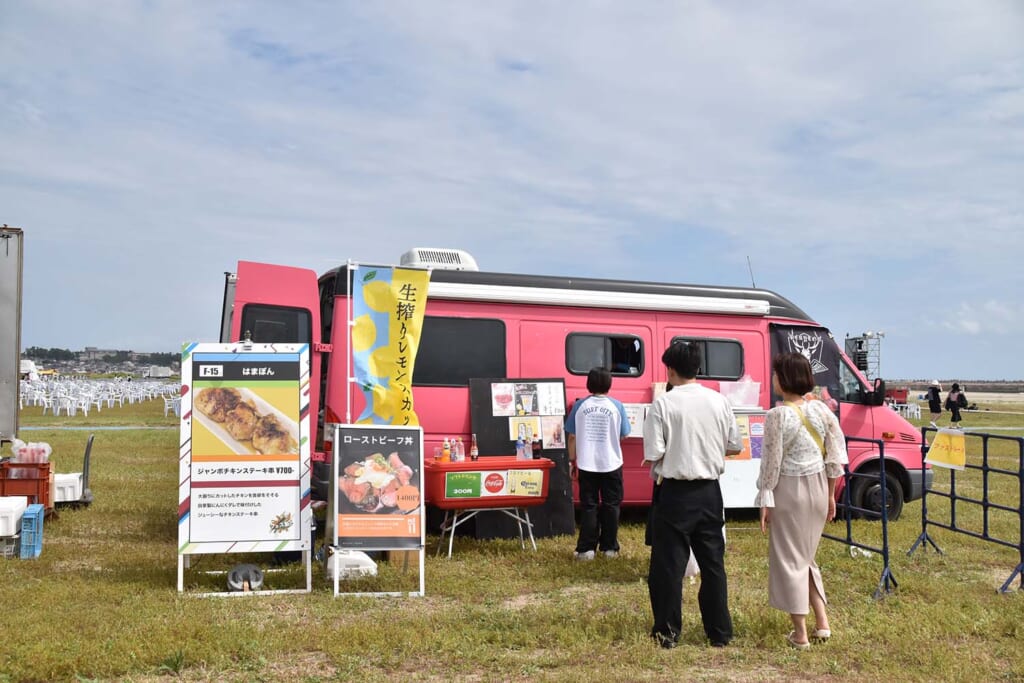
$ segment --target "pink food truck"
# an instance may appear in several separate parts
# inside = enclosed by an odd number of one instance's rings
[[[770,380],[771,358],[780,352],[799,351],[810,360],[823,398],[838,412],[845,435],[884,442],[889,517],[896,520],[905,501],[919,498],[932,473],[921,468],[921,432],[884,404],[885,388],[881,379],[870,382],[843,353],[828,331],[786,298],[763,289],[487,272],[478,271],[471,256],[459,250],[415,249],[402,256],[399,266],[431,268],[425,318],[413,375],[414,404],[423,430],[426,454],[450,437],[471,440],[470,378],[564,378],[567,407],[586,394],[586,375],[593,366],[604,366],[613,372],[613,395],[624,403],[638,422],[667,379],[660,355],[676,339],[699,344],[705,359],[698,380],[730,397],[747,444],[743,454],[729,460],[722,482],[726,507],[747,509],[753,505],[764,412],[774,404]],[[341,422],[362,409],[362,393],[349,388],[348,302],[352,264],[346,263],[321,274],[302,268],[242,261],[226,278],[220,341],[303,342],[311,345],[311,405],[319,407],[312,496],[326,501],[330,478],[330,444],[324,441],[324,425]],[[625,505],[649,505],[651,493],[649,470],[642,465],[642,428],[638,423],[623,444]],[[881,511],[881,492],[877,477],[855,479],[850,492],[854,506]],[[857,472],[879,472],[879,456],[876,444],[853,441],[849,444],[850,468]],[[494,455],[514,453],[512,440],[505,451]]]

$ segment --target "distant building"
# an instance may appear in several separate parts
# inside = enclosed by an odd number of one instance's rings
[[[19,374],[21,379],[34,380],[39,380],[39,370],[34,361],[27,359],[20,359],[19,364]]]
[[[108,356],[116,356],[119,352],[116,350],[102,349],[95,347],[87,347],[77,355],[80,361],[98,361],[103,359]]]

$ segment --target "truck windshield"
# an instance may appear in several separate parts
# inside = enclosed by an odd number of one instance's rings
[[[860,404],[865,403],[868,389],[863,383],[858,375],[849,364],[848,358],[842,357],[840,366],[839,379],[839,400],[847,402]]]

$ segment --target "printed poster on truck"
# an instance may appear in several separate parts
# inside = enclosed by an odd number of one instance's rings
[[[337,547],[365,550],[417,549],[423,546],[424,536],[422,428],[376,425],[337,425],[335,434],[334,453],[334,532]]]
[[[189,344],[182,350],[182,392],[179,503],[179,554],[310,550],[311,541],[309,410],[309,347],[305,344]]]
[[[762,454],[765,414],[736,414],[735,416],[743,448],[739,454],[727,456],[727,460],[759,460]]]

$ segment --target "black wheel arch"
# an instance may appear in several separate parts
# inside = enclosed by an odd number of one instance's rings
[[[911,489],[911,480],[908,470],[901,464],[891,460],[887,460],[886,465],[886,474],[895,477],[903,490],[904,500],[906,500]],[[880,470],[880,459],[876,457],[863,462],[854,473],[866,475],[876,473]]]

